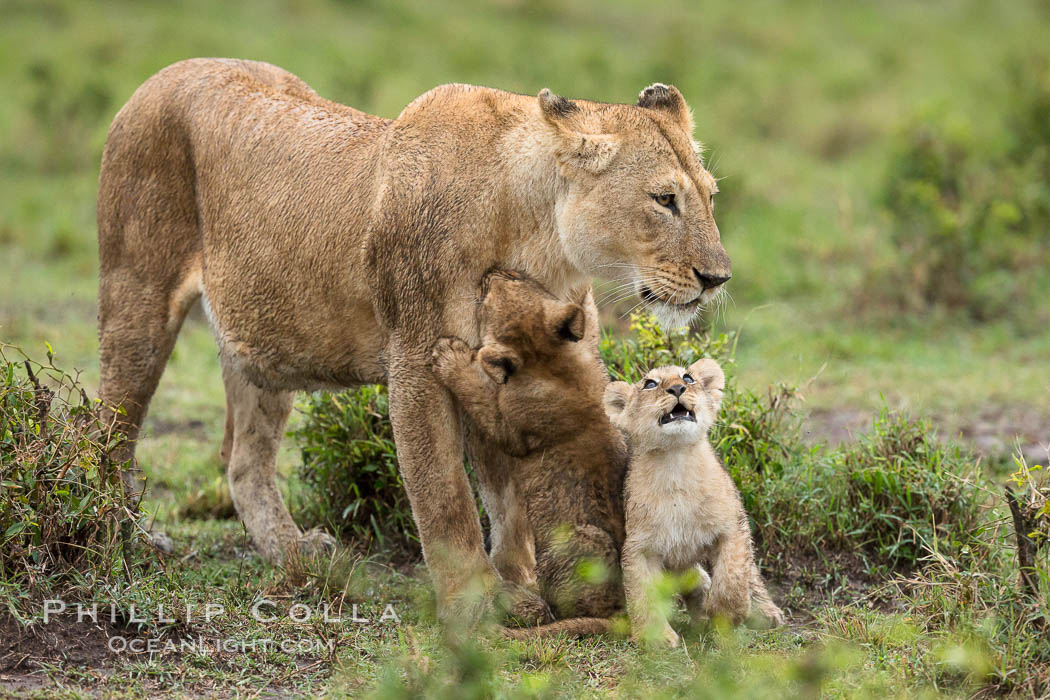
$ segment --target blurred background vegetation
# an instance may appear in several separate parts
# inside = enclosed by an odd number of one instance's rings
[[[77,369],[88,392],[97,387],[95,197],[99,161],[108,123],[138,85],[165,65],[190,56],[230,56],[270,61],[299,75],[325,96],[391,118],[418,94],[446,81],[477,83],[535,95],[543,86],[569,96],[629,103],[654,80],[677,84],[691,105],[710,168],[721,181],[716,213],[733,264],[732,301],[704,319],[711,336],[661,337],[644,321],[630,334],[623,307],[603,312],[612,333],[605,355],[617,372],[675,354],[712,354],[732,365],[732,394],[718,441],[744,494],[767,566],[797,624],[791,630],[749,641],[695,642],[712,660],[635,658],[624,646],[529,645],[442,657],[434,632],[359,642],[368,653],[343,660],[335,684],[353,695],[363,677],[388,694],[465,687],[483,694],[501,688],[494,667],[508,668],[516,693],[555,687],[633,691],[680,676],[667,692],[751,695],[798,692],[913,694],[917,687],[1045,693],[1050,649],[1031,632],[1046,628],[1046,572],[1039,599],[1021,591],[1001,485],[1010,482],[1035,522],[1050,516],[1034,465],[1046,464],[1050,427],[1050,11],[1047,0],[826,3],[817,0],[728,2],[360,0],[151,1],[0,0],[0,338],[40,358],[50,341],[60,366]],[[182,556],[213,550],[227,558],[181,568],[178,597],[241,577],[238,524],[203,520],[232,513],[217,462],[225,405],[211,333],[199,315],[188,320],[154,402],[138,453],[151,483],[145,510],[174,534]],[[369,546],[414,547],[395,464],[382,390],[367,388],[353,394],[304,398],[280,460],[301,522],[325,525]],[[7,385],[25,386],[18,366],[8,365]],[[858,643],[864,652],[834,646],[842,638]],[[886,408],[924,417],[913,421],[886,412]],[[375,656],[395,658],[380,674]],[[21,506],[14,522],[35,522]],[[274,576],[256,561],[261,581]]]
[[[734,263],[733,302],[712,320],[716,330],[739,329],[740,380],[755,387],[782,380],[802,386],[815,437],[840,440],[883,402],[927,413],[950,431],[962,430],[986,451],[1005,452],[1017,432],[1027,445],[1043,440],[1050,420],[1048,275],[1050,50],[1045,47],[1050,11],[1045,0],[993,4],[963,1],[860,3],[603,2],[291,0],[157,3],[2,0],[0,67],[6,97],[0,104],[0,249],[5,260],[0,335],[32,349],[61,336],[62,355],[94,381],[95,189],[100,153],[109,121],[139,83],[164,65],[191,56],[235,56],[269,61],[295,72],[328,97],[392,118],[414,97],[439,83],[472,82],[533,94],[545,85],[564,95],[631,102],[642,87],[658,79],[679,85],[695,111],[696,131],[722,189],[715,212]],[[207,426],[223,406],[216,375],[207,331],[198,325],[183,337],[157,407],[181,401]],[[179,387],[197,378],[192,396]]]

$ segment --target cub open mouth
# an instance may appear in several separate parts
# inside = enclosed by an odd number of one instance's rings
[[[669,412],[661,417],[659,423],[663,425],[679,421],[685,421],[696,422],[694,413],[686,408],[683,404],[677,403]]]

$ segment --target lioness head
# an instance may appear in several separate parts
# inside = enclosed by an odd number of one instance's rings
[[[730,277],[730,260],[722,245],[713,213],[717,182],[704,167],[692,135],[693,125],[690,111],[679,91],[674,87],[655,83],[643,90],[636,105],[606,104],[569,100],[544,90],[537,95],[541,113],[556,135],[559,171],[568,186],[556,212],[559,235],[567,256],[581,270],[630,285],[664,325],[682,325],[705,304],[715,298]]]
[[[627,434],[634,449],[644,452],[694,443],[704,438],[715,421],[721,402],[725,381],[724,372],[715,360],[703,359],[693,363],[687,370],[680,367],[662,367],[649,371],[638,383],[612,382],[606,389],[604,397],[605,410],[613,423]]]

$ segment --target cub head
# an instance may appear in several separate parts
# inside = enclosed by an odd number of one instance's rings
[[[703,359],[693,363],[687,370],[680,367],[662,367],[651,370],[638,383],[614,382],[607,386],[604,396],[605,411],[613,423],[627,434],[634,449],[643,452],[689,444],[705,439],[716,418],[721,403],[725,382],[724,372],[715,360]]]
[[[693,125],[690,110],[676,87],[656,83],[643,90],[636,105],[607,104],[568,100],[543,89],[538,96],[539,109],[553,136],[559,173],[566,185],[556,213],[558,231],[565,255],[581,271],[629,285],[664,325],[683,325],[704,305],[716,297],[730,277],[730,260],[722,245],[713,212],[717,183],[701,162],[699,147],[692,139]]]
[[[480,314],[482,341],[479,357],[490,377],[499,384],[504,384],[526,364],[534,369],[557,368],[559,358],[571,362],[570,356],[577,354],[574,346],[583,338],[589,323],[582,305],[559,300],[538,283],[522,274],[508,270],[496,270],[487,273],[482,282],[482,296]]]
[[[508,422],[523,432],[542,439],[552,439],[566,431],[577,431],[591,408],[600,415],[601,408],[597,399],[607,379],[604,369],[596,360],[590,348],[591,335],[597,331],[597,319],[590,317],[581,305],[559,300],[532,279],[511,271],[500,270],[488,273],[483,281],[483,293],[480,312],[482,343],[477,356],[482,369],[494,383],[501,386],[501,409],[507,414]],[[589,342],[580,342],[586,336]]]

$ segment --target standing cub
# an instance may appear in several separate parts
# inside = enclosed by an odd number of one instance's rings
[[[625,488],[627,537],[621,554],[628,611],[634,636],[653,631],[668,645],[676,647],[680,640],[665,616],[646,600],[656,578],[665,570],[684,572],[694,568],[700,583],[685,599],[693,619],[722,617],[737,625],[746,619],[755,626],[774,626],[784,623],[783,612],[772,602],[755,563],[747,516],[734,483],[720,463],[707,438],[720,406],[725,382],[724,373],[715,360],[703,359],[687,368],[667,367],[653,369],[639,383],[613,382],[606,388],[604,404],[611,421],[626,434],[631,448],[631,460]]]

